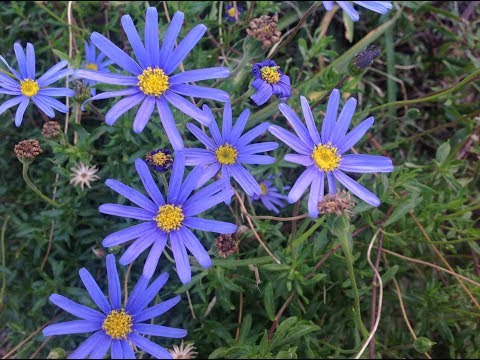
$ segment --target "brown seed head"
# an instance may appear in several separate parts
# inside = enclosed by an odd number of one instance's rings
[[[23,163],[28,162],[26,163],[31,163],[39,154],[43,152],[37,139],[30,139],[21,141],[14,147],[14,151],[18,159]]]
[[[247,33],[254,38],[262,43],[262,48],[266,49],[270,47],[279,41],[281,36],[281,32],[277,29],[278,15],[276,14],[273,16],[263,15],[258,18],[252,19],[250,23],[250,28],[246,29]]]
[[[47,121],[43,126],[41,133],[45,138],[52,138],[57,136],[61,134],[61,130],[60,125],[58,122],[54,121]]]
[[[224,258],[225,258],[239,251],[239,249],[237,241],[233,238],[231,234],[221,234],[215,239],[214,243],[217,249],[218,255]]]
[[[336,215],[340,215],[344,212],[347,216],[351,214],[349,209],[353,208],[355,204],[350,200],[350,194],[343,190],[341,192],[334,195],[328,194],[319,202],[318,207],[320,213],[326,214],[335,213]]]

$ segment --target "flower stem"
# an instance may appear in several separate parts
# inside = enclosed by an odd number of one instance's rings
[[[9,215],[6,215],[4,223],[2,227],[0,239],[1,241],[1,254],[2,266],[4,269],[6,265],[5,262],[5,234],[7,226],[7,224],[9,220]],[[4,301],[3,301],[6,288],[6,273],[4,270],[2,273],[2,286],[0,292],[0,310],[2,309],[4,305]]]
[[[48,203],[55,207],[60,207],[61,205],[60,204],[44,195],[31,181],[29,178],[28,173],[29,165],[27,164],[23,164],[23,170],[22,172],[23,178],[27,185],[41,198]]]

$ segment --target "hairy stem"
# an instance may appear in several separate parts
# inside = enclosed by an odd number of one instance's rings
[[[60,204],[44,195],[31,181],[29,178],[28,173],[29,165],[27,164],[23,164],[23,170],[22,172],[23,178],[27,185],[41,198],[48,203],[55,207],[60,207],[61,205]]]

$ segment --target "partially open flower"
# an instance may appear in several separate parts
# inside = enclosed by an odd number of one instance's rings
[[[87,185],[90,189],[90,183],[99,179],[99,176],[95,175],[97,173],[98,169],[96,166],[90,167],[82,163],[78,163],[73,167],[69,169],[72,171],[71,176],[70,184],[73,184],[75,186],[80,185],[81,189],[84,190],[84,185]]]
[[[344,212],[347,216],[351,214],[349,209],[353,208],[355,204],[351,201],[349,193],[343,190],[341,192],[334,194],[329,193],[319,202],[318,207],[319,212],[325,214],[335,213],[336,215],[340,215]]]
[[[233,238],[231,234],[221,234],[215,239],[214,243],[217,249],[218,255],[221,257],[226,258],[239,251],[239,249],[237,241]]]
[[[60,135],[61,133],[61,128],[59,123],[55,121],[47,121],[43,126],[41,133],[45,138],[54,138]]]
[[[173,159],[171,155],[171,151],[167,149],[160,148],[155,150],[151,151],[146,154],[145,159],[146,163],[153,168],[156,172],[164,172],[170,168],[173,163]]]
[[[193,345],[193,343],[189,343],[185,346],[183,341],[183,339],[179,348],[177,345],[173,345],[173,349],[168,349],[168,350],[172,356],[173,359],[193,359],[199,354],[195,351],[196,349]]]
[[[273,16],[263,15],[258,18],[252,19],[250,23],[250,28],[246,29],[247,33],[254,38],[262,43],[262,48],[266,49],[279,41],[281,36],[281,32],[277,29],[278,15],[276,14]]]
[[[30,139],[21,141],[14,147],[14,151],[17,157],[21,162],[25,164],[29,164],[33,162],[38,155],[43,152],[37,139]]]

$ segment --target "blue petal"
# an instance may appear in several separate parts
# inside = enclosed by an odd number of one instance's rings
[[[171,237],[170,242],[175,261],[177,273],[182,283],[185,284],[189,283],[191,279],[191,269],[188,256],[185,247],[183,243],[180,239]]]
[[[14,76],[18,78],[16,79],[23,80],[23,78],[21,74],[19,73],[9,65],[7,61],[1,56],[0,55],[0,59],[14,75]]]
[[[142,275],[149,279],[152,277],[155,271],[160,257],[165,247],[167,240],[167,235],[159,230],[159,237],[155,241],[149,253],[145,262]]]
[[[1,73],[0,74],[0,83],[2,87],[5,87],[10,90],[16,90],[20,91],[20,86],[19,82],[16,81],[10,77]]]
[[[48,88],[46,89],[41,89],[38,93],[39,95],[52,97],[52,96],[56,97],[65,96],[71,97],[75,95],[74,91],[70,89],[66,88]]]
[[[149,60],[149,65],[156,68],[159,64],[159,56],[160,46],[158,32],[158,15],[156,7],[148,7],[146,13],[145,26],[144,30],[144,34],[145,46]]]
[[[212,264],[210,257],[205,249],[200,242],[200,241],[191,231],[184,227],[182,227],[178,232],[172,233],[171,241],[177,241],[182,242],[196,259],[203,268],[209,268]]]
[[[141,133],[144,129],[152,114],[155,106],[156,100],[155,102],[155,97],[151,96],[147,96],[140,107],[137,113],[133,123],[133,129],[135,133]]]
[[[55,117],[55,114],[53,110],[49,104],[45,101],[46,97],[42,97],[37,95],[31,98],[32,100],[39,110],[46,114],[48,117],[53,118]]]
[[[99,308],[106,314],[107,314],[111,311],[111,307],[103,293],[89,272],[84,268],[79,270],[79,274],[84,285],[92,299]]]
[[[99,211],[102,213],[111,215],[116,216],[135,219],[140,220],[151,221],[155,215],[153,213],[140,208],[134,207],[115,204],[104,204],[99,207]]]
[[[181,29],[184,18],[184,14],[178,10],[174,15],[166,32],[161,48],[160,53],[159,66],[165,70],[165,65],[167,60],[170,56],[172,52],[179,33]]]
[[[307,166],[307,167],[314,164],[314,162],[311,156],[302,155],[296,154],[288,154],[283,158],[287,161],[305,166]]]
[[[172,91],[169,90],[164,94],[164,98],[175,107],[182,112],[198,121],[203,125],[207,125],[210,123],[210,119],[205,115],[203,111],[189,101],[178,95]]]
[[[193,48],[200,40],[203,36],[207,29],[205,25],[199,24],[194,27],[185,37],[179,44],[171,54],[165,64],[165,72],[168,76],[175,70],[190,52]]]
[[[235,143],[244,131],[246,124],[250,115],[250,111],[249,109],[245,109],[240,115],[235,123],[231,132],[230,139],[232,143]]]
[[[309,148],[308,146],[312,146],[312,144],[306,144],[302,143],[300,139],[291,133],[284,129],[276,125],[272,125],[268,129],[270,133],[282,141],[287,145],[297,152],[304,155],[310,156],[313,150],[313,147]]]
[[[328,11],[332,10],[333,6],[333,1],[322,1],[323,4],[326,10]]]
[[[212,79],[225,78],[229,76],[230,72],[229,68],[225,67],[213,67],[201,69],[191,70],[179,73],[169,78],[169,83],[173,85],[179,84],[183,84],[188,82],[192,82]]]
[[[169,90],[173,92],[181,95],[194,97],[198,98],[209,99],[225,102],[229,101],[230,97],[228,93],[224,91],[219,89],[200,86],[184,84],[179,84],[175,85],[171,85]]]
[[[102,338],[98,343],[96,348],[91,352],[90,357],[92,359],[103,359],[108,350],[109,349],[112,342],[112,338],[111,337],[107,335],[102,331]]]
[[[322,125],[322,133],[321,135],[323,144],[326,144],[331,141],[332,136],[337,117],[338,110],[340,97],[340,93],[338,89],[334,89],[331,93],[328,101],[326,113]]]
[[[181,299],[180,295],[170,299],[162,302],[151,307],[143,310],[133,315],[133,317],[137,323],[154,318],[163,314],[173,308]]]
[[[240,185],[245,192],[250,196],[252,196],[255,194],[261,194],[261,189],[259,185],[250,173],[242,166],[238,164],[235,164],[230,167],[231,174]]]
[[[191,148],[187,148],[183,150],[186,159],[185,164],[188,166],[193,166],[206,165],[211,164],[217,161],[215,156],[213,152],[209,150],[203,149]]]
[[[163,98],[158,98],[156,102],[157,103],[157,107],[163,127],[172,146],[174,150],[178,150],[183,149],[184,145],[181,137],[176,126],[175,121],[171,112],[166,102]]]
[[[68,65],[68,61],[67,60],[63,60],[53,66],[40,77],[37,81],[38,82],[40,86],[44,86],[46,81],[52,77],[53,76]]]
[[[47,86],[57,81],[66,77],[74,74],[74,70],[72,69],[66,69],[57,72],[53,75],[45,79],[44,79],[41,83],[39,79],[37,82],[42,87]]]
[[[148,285],[150,279],[146,277],[141,275],[136,284],[129,297],[128,298],[125,309],[128,314],[134,314],[138,312],[144,310],[135,305],[140,302]]]
[[[128,341],[122,339],[121,341],[120,341],[123,353],[124,359],[136,359],[135,354],[133,350]]]
[[[197,189],[201,187],[216,175],[220,169],[221,165],[217,162],[213,163],[204,170],[202,174],[198,180],[196,187]]]
[[[148,66],[147,53],[138,33],[134,25],[132,18],[128,15],[124,15],[121,19],[122,26],[135,54],[136,57],[140,65],[144,68]]]
[[[33,45],[31,43],[27,43],[26,50],[26,67],[27,73],[29,78],[34,79],[35,79],[35,53]]]
[[[347,131],[356,109],[357,104],[357,100],[354,98],[349,98],[346,102],[341,111],[334,129],[334,133],[332,137],[332,145],[336,145],[344,138]]]
[[[38,100],[39,99],[40,99],[50,107],[59,111],[63,113],[68,113],[68,107],[64,104],[57,100],[51,97],[38,94],[33,97],[33,98]]]
[[[94,96],[87,100],[84,104],[91,101],[105,99],[114,97],[130,95],[135,94],[141,92],[136,88],[126,88],[128,89],[116,90],[117,91],[104,92],[100,94]]]
[[[308,144],[314,143],[306,127],[302,123],[301,121],[295,113],[292,108],[282,102],[278,107],[296,133],[303,143]]]
[[[124,359],[123,355],[123,351],[120,340],[112,339],[111,348],[111,358],[114,359]]]
[[[212,120],[210,121],[209,125],[208,125],[213,138],[217,146],[222,145],[225,143],[225,139],[223,139],[218,125],[215,119],[211,110],[207,105],[203,105],[202,109],[205,114],[207,114],[208,118]]]
[[[222,137],[227,143],[231,143],[230,134],[231,134],[232,126],[232,110],[230,102],[227,102],[224,107],[223,113],[222,132]]]
[[[135,86],[135,89],[138,91],[137,85],[139,80],[136,77],[124,75],[96,72],[97,71],[80,70],[82,69],[76,71],[76,75],[80,78],[88,79],[110,84],[117,85],[131,86]]]
[[[245,146],[240,149],[239,150],[239,154],[244,155],[249,155],[257,153],[262,152],[270,151],[275,149],[278,148],[278,143],[274,142],[262,142],[264,143],[259,143],[248,145]]]
[[[142,71],[142,68],[129,56],[122,50],[105,37],[97,32],[93,32],[91,36],[91,40],[95,45],[99,49],[116,64],[127,71],[135,75],[139,75]]]
[[[198,191],[193,195],[183,204],[183,208],[184,210],[189,207],[195,205],[195,203],[205,201],[203,200],[221,191],[224,186],[221,182],[217,181],[205,187]]]
[[[102,321],[82,320],[74,320],[72,321],[64,322],[50,325],[43,329],[43,335],[46,336],[74,334],[90,332],[99,330],[102,326]]]
[[[176,202],[180,204],[183,204],[188,198],[196,187],[199,177],[200,177],[204,167],[196,166],[189,174],[185,179],[185,180],[182,185],[179,195]]]
[[[86,306],[77,303],[61,295],[57,294],[52,294],[49,298],[50,301],[62,309],[71,314],[85,320],[102,321],[105,319],[105,315],[101,313]]]
[[[341,171],[336,170],[333,173],[336,179],[349,190],[355,195],[369,204],[375,207],[380,206],[380,200],[377,196],[367,189],[352,179]]]
[[[141,180],[146,191],[151,198],[156,204],[157,206],[161,206],[165,204],[165,201],[156,184],[152,176],[148,167],[142,159],[137,158],[135,161],[136,170]]]
[[[25,54],[22,47],[19,43],[15,43],[14,46],[14,51],[16,55],[18,66],[22,75],[24,79],[29,77],[27,70],[27,66],[26,61]],[[30,78],[33,79],[35,78]]]
[[[137,312],[144,309],[158,294],[161,289],[166,283],[169,277],[168,273],[163,273],[155,279],[150,286],[149,285],[140,297],[139,297],[135,306],[132,306],[132,312]]]
[[[217,147],[213,141],[206,135],[204,131],[203,131],[195,125],[187,122],[186,126],[189,131],[201,142],[205,145],[208,149],[213,150]]]
[[[154,242],[159,235],[159,230],[153,230],[142,235],[136,240],[131,244],[119,260],[120,264],[124,265],[124,266],[129,264],[135,260],[144,251]]]
[[[359,19],[359,15],[358,13],[348,1],[336,1],[337,3],[354,22],[358,21]]]
[[[320,198],[323,197],[324,189],[324,171],[318,171],[318,175],[314,177],[314,178],[310,187],[310,192],[308,200],[308,207],[309,217],[315,218],[319,215],[318,205]]]
[[[250,97],[255,103],[257,106],[261,106],[269,100],[273,93],[273,89],[271,85],[263,81],[258,90],[255,94]]]
[[[115,256],[112,254],[108,254],[106,260],[107,271],[108,283],[108,287],[110,302],[113,309],[119,309],[121,306],[121,295],[120,282],[117,270],[115,260]]]
[[[252,129],[250,130],[239,138],[235,145],[239,147],[241,147],[245,146],[262,134],[270,127],[270,124],[267,122],[260,124]]]
[[[237,226],[231,223],[221,221],[206,219],[195,217],[187,217],[184,221],[184,226],[198,230],[227,234],[236,233]]]
[[[348,150],[357,143],[374,123],[374,117],[369,117],[361,123],[348,133],[338,146],[337,148],[339,153],[342,154]]]
[[[335,181],[335,178],[332,172],[327,172],[327,176],[329,193],[330,193],[333,195],[335,195],[337,192]]]
[[[170,338],[184,338],[187,334],[187,330],[183,329],[176,328],[157,325],[152,324],[138,323],[133,326],[133,330],[141,334],[146,335],[158,336]]]
[[[25,97],[21,102],[18,107],[16,112],[15,119],[15,124],[17,127],[21,125],[25,111],[27,107],[30,102],[28,98]]]
[[[133,332],[126,336],[131,341],[137,346],[156,358],[161,359],[172,359],[172,355],[166,350],[162,347],[156,344],[144,337]]]
[[[105,247],[112,247],[126,242],[130,240],[135,239],[143,235],[148,232],[150,232],[157,229],[156,225],[152,222],[144,222],[139,224],[138,224],[116,232],[109,235],[103,240],[102,245]]]
[[[349,154],[341,157],[340,165],[339,169],[343,171],[361,173],[385,172],[389,172],[393,171],[393,165],[391,159],[387,157],[381,156],[372,155],[356,154]]]
[[[385,14],[389,11],[388,10],[392,8],[392,4],[388,1],[352,1],[356,4],[361,6],[365,8],[381,14]]]
[[[206,197],[200,201],[194,202],[190,201],[190,199],[186,202],[183,207],[183,211],[184,215],[188,217],[196,215],[207,210],[224,201],[222,193],[218,193],[212,196]],[[208,185],[210,186],[214,184]]]
[[[119,101],[114,105],[110,109],[105,116],[105,121],[107,125],[113,125],[118,119],[121,116],[144,100],[145,94],[139,92],[133,95],[131,95]]]
[[[94,334],[90,336],[73,352],[67,357],[70,359],[87,359],[90,354],[97,346],[101,341],[103,339],[104,335],[103,331],[99,331]]]
[[[302,110],[309,134],[315,144],[319,144],[321,143],[321,139],[317,129],[313,115],[310,107],[306,98],[302,96],[300,97],[301,101]]]
[[[185,159],[183,151],[179,151],[175,153],[175,159],[173,164],[172,171],[169,183],[169,190],[168,194],[167,201],[170,204],[176,203],[177,199],[179,196],[185,169]]]
[[[241,154],[243,155],[239,155],[237,159],[238,163],[245,164],[250,164],[267,165],[272,164],[275,162],[275,158],[270,156],[262,155],[245,155]]]
[[[312,166],[304,171],[299,177],[292,188],[287,197],[289,203],[293,203],[300,199],[307,189],[313,180],[315,176],[318,176],[317,171],[319,171]]]
[[[22,95],[22,96],[15,97],[4,102],[0,107],[0,115],[8,109],[20,103],[25,99],[29,99],[28,98]]]

